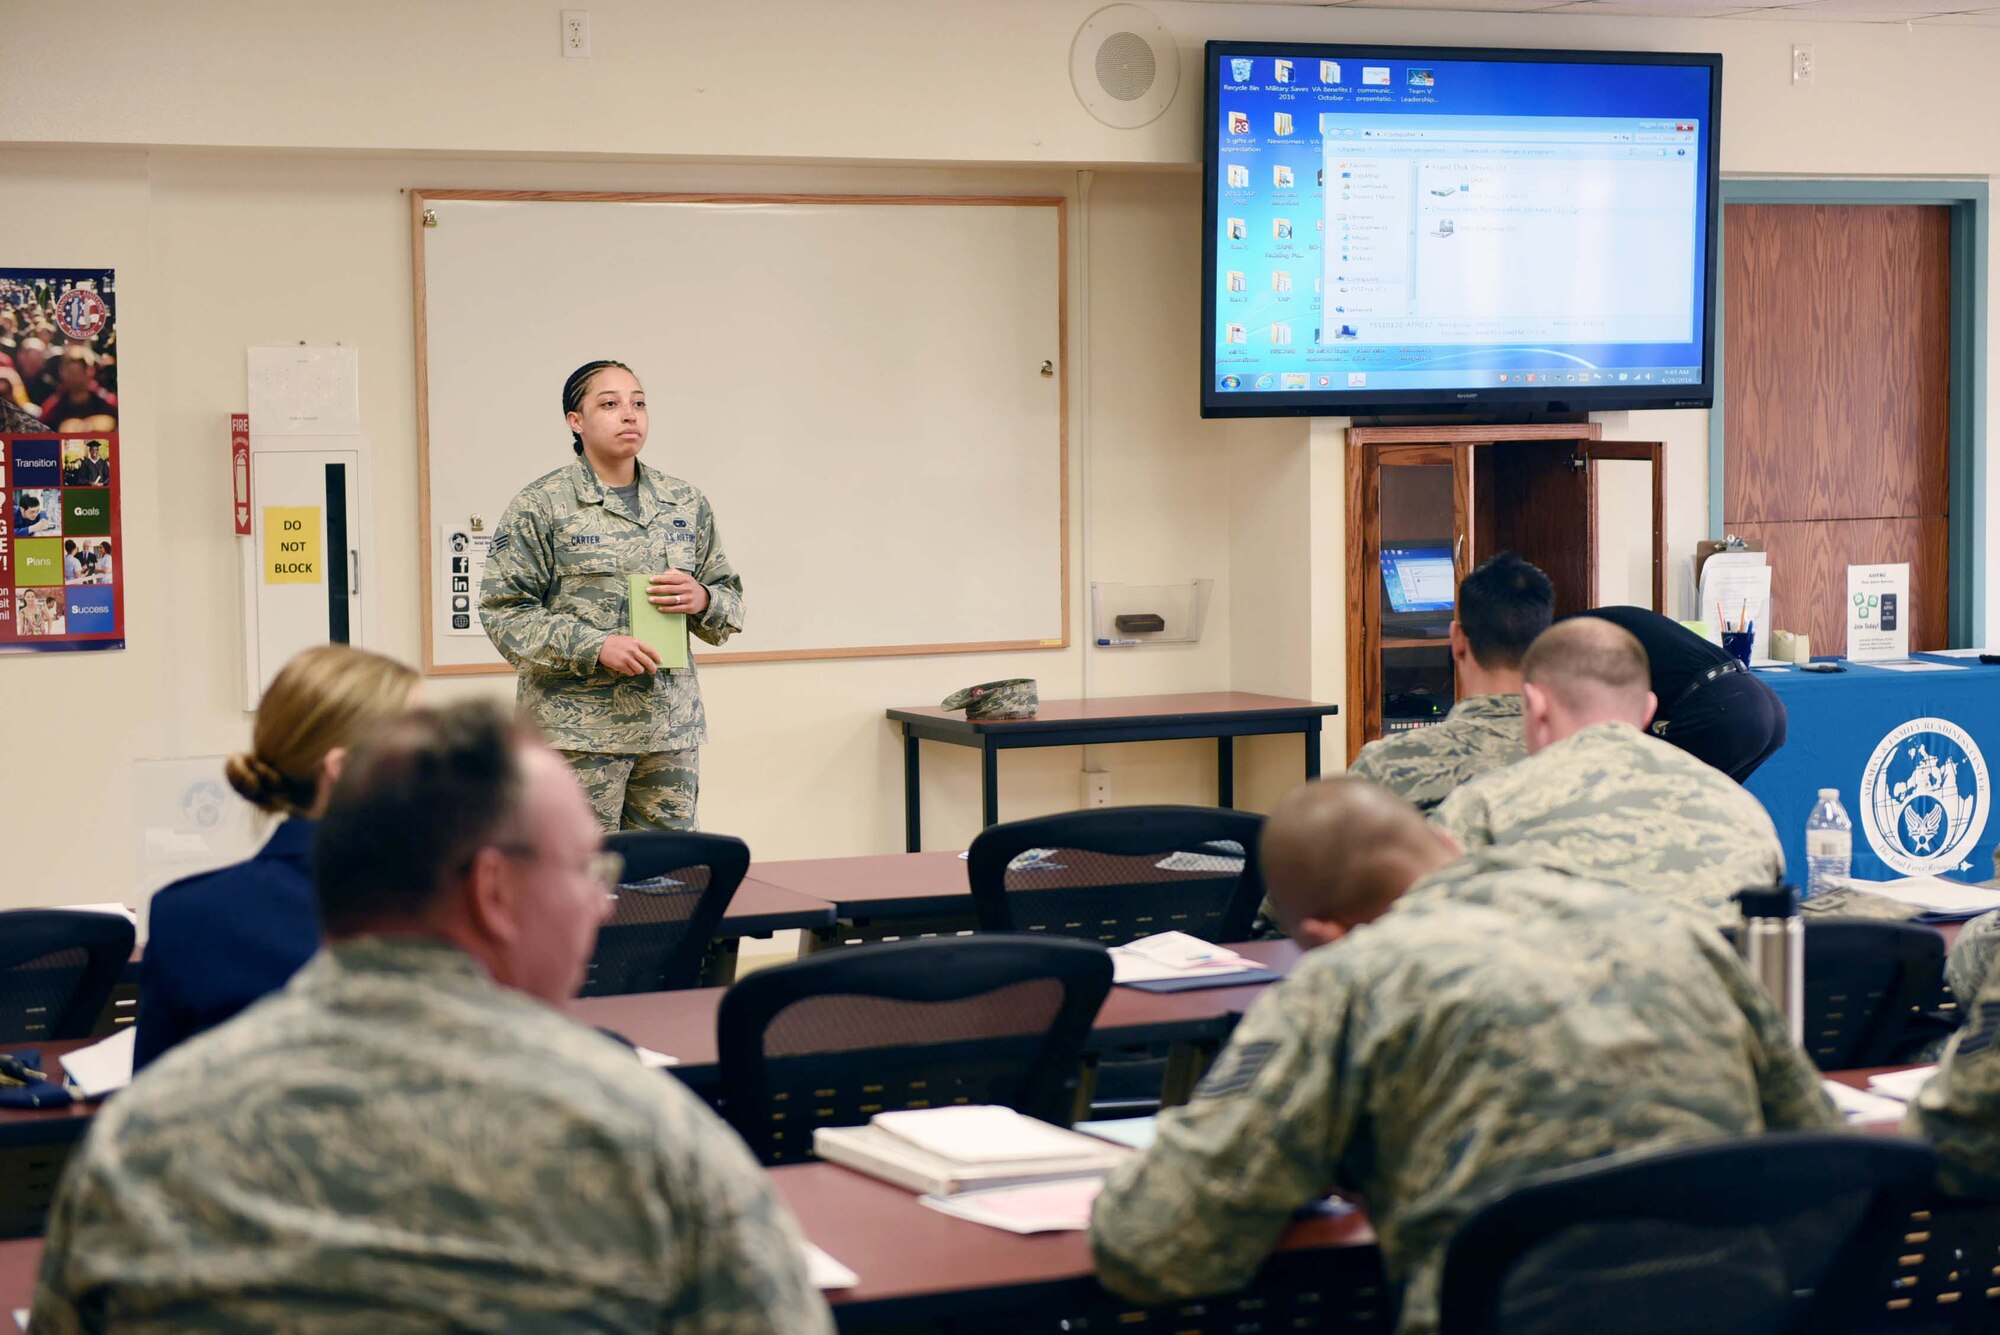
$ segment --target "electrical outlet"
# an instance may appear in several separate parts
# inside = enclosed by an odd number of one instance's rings
[[[1086,808],[1101,808],[1111,806],[1110,785],[1109,773],[1101,770],[1087,770],[1082,772],[1083,792],[1083,803]]]
[[[561,11],[561,55],[566,58],[587,58],[591,55],[590,42],[589,10],[581,9],[566,9]]]
[[[1796,86],[1812,85],[1814,81],[1815,66],[1813,45],[1808,44],[1794,44],[1791,49],[1791,83]]]

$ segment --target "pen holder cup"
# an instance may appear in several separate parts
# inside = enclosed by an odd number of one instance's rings
[[[1721,632],[1722,647],[1733,656],[1747,669],[1750,663],[1755,639],[1754,628],[1738,631],[1725,630]]]

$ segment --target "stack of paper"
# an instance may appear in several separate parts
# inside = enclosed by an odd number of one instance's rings
[[[1994,890],[1932,876],[1917,876],[1881,882],[1849,877],[1847,883],[1850,887],[1922,909],[1918,921],[1931,922],[1962,921],[2000,908],[2000,890]]]
[[[1074,1125],[1077,1131],[1137,1150],[1145,1150],[1155,1139],[1156,1114],[1138,1117],[1079,1121]]]
[[[1102,1178],[1087,1178],[971,1192],[949,1197],[926,1195],[919,1198],[922,1205],[949,1215],[1018,1234],[1058,1231],[1081,1231],[1088,1228],[1092,1206],[1102,1187]]]
[[[1860,1090],[1830,1079],[1822,1079],[1822,1087],[1837,1109],[1848,1123],[1879,1123],[1900,1121],[1904,1112],[1904,1103],[1877,1093]]]
[[[1206,986],[1232,986],[1261,981],[1273,981],[1279,976],[1263,968],[1254,961],[1183,932],[1173,931],[1149,936],[1111,950],[1114,966],[1114,982],[1151,991],[1180,991]]]
[[[971,1189],[1023,1185],[1101,1176],[1131,1153],[1121,1147],[1029,1118],[1004,1107],[972,1105],[879,1113],[864,1127],[818,1128],[813,1135],[817,1156],[925,1194],[949,1197]]]
[[[856,1273],[823,1250],[810,1242],[805,1242],[804,1249],[809,1281],[819,1290],[847,1289],[857,1287],[860,1279]]]
[[[99,1043],[71,1052],[61,1059],[66,1082],[79,1099],[101,1099],[111,1093],[124,1089],[132,1080],[137,1026],[128,1026]]]
[[[1770,615],[1772,570],[1763,551],[1719,551],[1701,564],[1698,593],[1698,609],[1704,618],[1714,613],[1720,620],[1716,630],[1739,628],[1746,619],[1754,630],[1753,665],[1760,659],[1771,664]]]
[[[1910,1068],[1871,1076],[1869,1082],[1871,1092],[1892,1099],[1908,1103],[1938,1070],[1936,1064]]]

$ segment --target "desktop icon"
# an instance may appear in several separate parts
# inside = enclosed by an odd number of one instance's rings
[[[1294,186],[1294,173],[1291,167],[1283,165],[1276,165],[1273,169],[1273,178],[1274,186],[1279,189],[1288,189]]]
[[[1228,375],[1220,378],[1220,388],[1227,390],[1234,390],[1240,388],[1241,384],[1240,378],[1234,375]]]
[[[1391,85],[1391,71],[1389,67],[1381,66],[1364,66],[1362,70],[1362,84],[1369,86],[1387,87]]]
[[[1319,81],[1324,84],[1337,84],[1341,82],[1341,67],[1337,61],[1321,60],[1319,64]]]
[[[1259,376],[1255,383],[1254,387],[1258,390],[1267,390],[1272,388],[1274,383],[1274,377],[1267,373]]]
[[[1293,119],[1291,113],[1279,112],[1274,114],[1274,123],[1273,134],[1279,136],[1288,136],[1294,132]]]
[[[1227,168],[1226,177],[1229,188],[1247,188],[1250,183],[1249,170],[1247,166],[1240,164],[1230,164]]]
[[[1329,388],[1331,385],[1331,376],[1323,374],[1317,377],[1316,383],[1318,388]]]
[[[1282,322],[1273,322],[1270,327],[1270,339],[1273,346],[1291,346],[1293,339],[1293,331],[1289,324]]]
[[[1281,388],[1285,390],[1304,390],[1308,388],[1308,373],[1298,372],[1300,373],[1281,373]]]
[[[1235,135],[1246,135],[1251,133],[1249,116],[1247,112],[1231,111],[1228,115],[1228,133]]]
[[[1272,272],[1272,289],[1274,293],[1286,294],[1292,292],[1292,279],[1288,271],[1277,270]]]
[[[1247,292],[1246,274],[1242,271],[1233,271],[1227,271],[1226,282],[1227,290],[1231,292]]]
[[[1292,83],[1293,67],[1293,61],[1289,59],[1279,58],[1274,60],[1274,80],[1279,83]]]
[[[1504,384],[1508,382],[1509,378],[1507,374],[1501,373],[1498,377],[1498,382]]]
[[[1349,372],[1347,378],[1348,388],[1359,388],[1366,387],[1367,379],[1365,372]]]
[[[1244,326],[1237,324],[1225,324],[1225,343],[1230,344],[1245,344],[1247,340]]]
[[[1231,63],[1231,72],[1234,81],[1238,83],[1247,83],[1253,76],[1253,61],[1248,58],[1232,58]]]
[[[1274,240],[1281,241],[1288,241],[1292,239],[1293,231],[1290,219],[1277,218],[1273,220],[1273,232]]]
[[[1247,239],[1247,225],[1244,219],[1238,218],[1228,218],[1227,223],[1227,235],[1231,241],[1242,241]]]
[[[1426,68],[1411,68],[1406,71],[1406,84],[1412,88],[1432,88],[1436,85],[1433,70]]]

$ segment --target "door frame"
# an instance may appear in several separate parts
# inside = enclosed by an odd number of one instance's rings
[[[1985,180],[1822,179],[1723,177],[1720,198],[1724,211],[1731,204],[1934,205],[1950,210],[1950,305],[1948,493],[1948,638],[1953,646],[1984,646],[1988,630],[1985,617],[1987,572],[1986,349],[1989,185]],[[1724,538],[1724,318],[1723,228],[1717,227],[1715,287],[1711,295],[1715,317],[1715,397],[1709,423],[1709,537]]]

